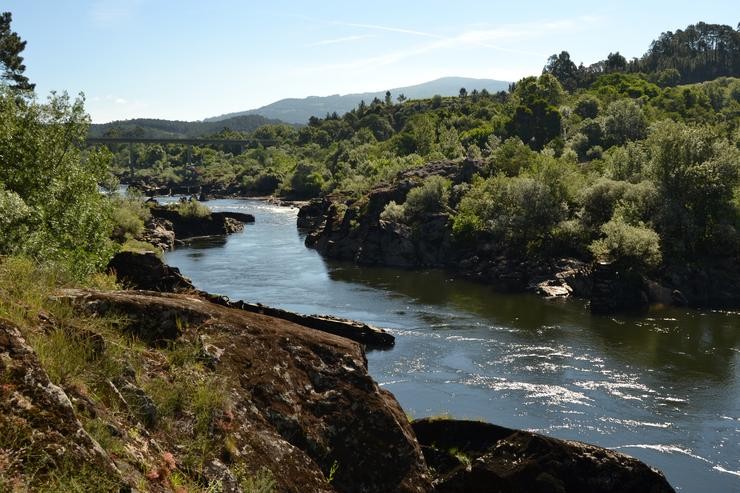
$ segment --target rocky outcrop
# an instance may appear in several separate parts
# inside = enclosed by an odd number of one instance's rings
[[[24,329],[43,337],[44,331],[64,331],[69,343],[89,344],[85,355],[97,397],[91,398],[81,383],[69,382],[62,387],[52,384],[40,361],[17,327],[0,319],[0,488],[32,488],[46,477],[58,478],[70,471],[73,483],[53,482],[54,491],[76,489],[88,491],[181,491],[184,479],[196,490],[213,488],[226,492],[252,491],[255,484],[274,485],[263,491],[296,492],[435,492],[518,491],[672,492],[664,477],[635,459],[600,448],[478,422],[424,419],[410,424],[395,398],[370,378],[362,346],[345,338],[305,328],[285,320],[212,303],[197,294],[65,289],[55,293],[55,302],[70,305],[63,324],[48,314],[41,314],[38,327]],[[88,328],[77,324],[76,320],[107,320],[113,325]],[[46,361],[53,366],[61,363],[66,355],[45,352]],[[84,429],[90,427],[107,441],[96,442]],[[187,396],[198,401],[197,408],[183,408]],[[188,394],[197,381],[201,390]],[[268,481],[256,481],[265,470]]]
[[[136,239],[149,243],[158,248],[164,251],[173,249],[175,245],[175,232],[171,221],[161,218],[151,217],[146,222],[144,232]]]
[[[668,493],[674,491],[661,473],[650,468],[638,460],[616,452],[579,442],[561,440],[525,431],[515,430],[475,421],[422,419],[413,422],[412,426],[429,465],[435,473],[435,493],[536,492],[609,493]]]
[[[592,273],[593,290],[590,300],[590,308],[592,313],[605,315],[617,312],[633,311],[637,312],[646,311],[649,305],[648,289],[644,278],[638,273],[620,268],[612,263],[598,262],[594,267]]]
[[[18,327],[6,320],[0,319],[0,491],[22,491],[14,489],[14,484],[30,484],[50,474],[63,474],[65,470],[89,470],[102,477],[100,485],[113,491],[124,484],[120,473],[112,461],[98,443],[86,432],[77,418],[72,403],[64,390],[50,381],[37,356],[24,338]]]
[[[431,491],[429,473],[409,423],[394,397],[379,387],[368,374],[365,356],[361,346],[345,338],[317,331],[309,331],[291,322],[216,305],[194,295],[127,291],[107,292],[64,290],[57,297],[90,314],[122,314],[127,322],[121,329],[155,347],[163,346],[165,341],[194,336],[209,356],[211,371],[228,384],[228,399],[231,404],[228,439],[231,452],[243,462],[266,467],[273,472],[279,491],[416,492]]]
[[[209,215],[204,217],[188,216],[183,216],[177,211],[173,209],[165,207],[153,207],[150,214],[155,218],[166,220],[170,222],[177,239],[184,239],[196,237],[220,235],[224,235],[240,231],[244,228],[244,222],[233,218],[237,213],[213,212]]]
[[[408,192],[429,176],[440,175],[450,179],[454,185],[470,180],[473,175],[481,171],[481,163],[474,161],[453,162],[441,161],[400,173],[393,185],[382,185],[370,191],[367,196],[357,201],[342,202],[337,196],[321,201],[313,201],[299,210],[299,223],[301,227],[316,228],[306,239],[306,245],[315,249],[330,258],[353,261],[365,265],[384,265],[408,268],[427,267],[441,267],[451,262],[455,256],[449,219],[446,214],[431,214],[419,220],[417,225],[411,226],[380,220],[381,213],[389,202],[403,203]]]
[[[107,269],[115,274],[118,282],[131,289],[166,292],[185,292],[196,293],[211,302],[227,307],[270,316],[295,323],[304,327],[337,335],[360,343],[371,349],[388,349],[394,346],[395,342],[394,336],[383,330],[360,322],[327,315],[305,315],[263,305],[241,301],[231,301],[227,297],[214,295],[196,289],[187,278],[181,275],[179,269],[167,265],[157,256],[150,252],[120,252],[113,257]]]
[[[191,282],[180,273],[179,269],[167,265],[154,252],[141,252],[123,251],[116,254],[110,261],[107,268],[116,275],[117,280],[123,285],[134,289],[170,292],[193,291],[195,289]]]

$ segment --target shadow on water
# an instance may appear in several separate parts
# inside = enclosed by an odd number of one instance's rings
[[[524,342],[541,339],[545,329],[551,338],[559,333],[566,338],[568,330],[581,329],[579,336],[599,340],[603,350],[617,355],[627,363],[672,373],[683,379],[699,379],[710,378],[721,380],[732,378],[732,365],[740,345],[740,332],[737,326],[739,314],[714,311],[702,311],[679,309],[653,309],[646,317],[624,316],[598,316],[589,314],[586,302],[582,300],[547,300],[533,294],[509,294],[497,292],[488,286],[454,277],[442,270],[409,271],[375,267],[361,267],[351,264],[327,262],[329,277],[335,281],[360,284],[391,293],[412,304],[442,307],[443,313],[421,313],[420,318],[432,326],[443,326],[449,318],[444,309],[475,314],[493,324],[518,329],[517,335]]]

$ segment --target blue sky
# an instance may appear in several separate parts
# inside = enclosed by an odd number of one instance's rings
[[[540,72],[548,56],[566,49],[576,62],[590,63],[604,58],[610,51],[619,51],[628,58],[642,55],[654,38],[664,31],[678,29],[698,21],[738,25],[740,9],[735,1],[518,1],[451,1],[435,0],[412,2],[377,0],[370,2],[333,1],[141,0],[3,0],[0,10],[13,12],[13,27],[28,43],[24,55],[28,74],[42,96],[52,90],[85,93],[87,108],[95,122],[138,117],[150,117],[192,120],[261,106],[282,98],[382,90],[414,84],[445,76],[459,76],[513,80]]]

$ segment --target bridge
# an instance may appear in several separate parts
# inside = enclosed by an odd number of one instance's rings
[[[129,166],[131,179],[133,180],[134,174],[134,161],[133,144],[170,144],[183,145],[187,146],[187,165],[192,165],[192,146],[199,146],[210,145],[239,146],[239,154],[247,147],[257,145],[273,145],[277,144],[277,140],[256,138],[242,139],[188,138],[155,138],[133,137],[87,137],[86,142],[87,146],[104,145],[129,144]]]
[[[87,145],[106,144],[132,144],[136,143],[147,144],[176,144],[193,146],[194,145],[236,145],[245,146],[258,144],[267,145],[273,145],[277,143],[275,140],[254,138],[244,139],[219,139],[197,138],[154,138],[132,137],[90,137],[86,139]]]

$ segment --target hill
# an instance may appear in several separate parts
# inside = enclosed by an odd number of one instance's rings
[[[305,124],[311,116],[321,117],[335,112],[341,115],[355,108],[362,101],[369,103],[375,98],[384,100],[386,91],[371,92],[342,95],[332,95],[323,97],[315,96],[304,98],[287,98],[256,109],[233,113],[205,119],[206,122],[216,122],[244,115],[260,115],[296,124]],[[492,93],[508,90],[509,82],[489,79],[480,79],[457,77],[446,77],[412,86],[390,89],[393,100],[402,94],[409,99],[418,99],[429,98],[437,94],[444,96],[454,96],[459,94],[459,90],[464,87],[470,92],[475,89],[480,91],[484,89]]]
[[[137,119],[118,121],[102,124],[92,124],[89,133],[90,137],[116,136],[115,137],[132,136],[150,138],[185,138],[200,137],[215,134],[225,130],[241,132],[252,132],[260,126],[268,124],[280,124],[284,122],[278,120],[267,118],[262,115],[251,115],[236,116],[217,121],[183,121],[156,119]]]

